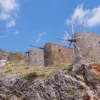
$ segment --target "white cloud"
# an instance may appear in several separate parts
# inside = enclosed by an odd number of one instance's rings
[[[41,37],[47,33],[43,32],[39,34],[37,39],[36,42],[37,43],[39,43],[41,40],[43,38]]]
[[[18,7],[19,9],[19,3],[18,5],[17,0],[0,0],[0,20],[2,20],[6,22],[6,27],[7,25],[9,29],[10,28],[16,25],[15,16],[14,16],[16,12],[17,14]]]
[[[16,25],[16,24],[15,20],[11,20],[10,22],[9,20],[9,24],[8,22],[6,26],[8,28],[10,28]]]
[[[74,11],[74,12],[71,17],[72,18],[70,18],[66,20],[66,24],[69,24],[71,22],[76,23],[77,17],[78,15],[78,21],[77,22],[78,24],[82,24],[84,22],[86,27],[92,27],[100,25],[100,6],[97,7],[92,9],[85,9],[84,11],[83,6],[84,5],[78,5]]]

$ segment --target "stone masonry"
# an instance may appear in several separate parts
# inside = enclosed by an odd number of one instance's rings
[[[44,66],[49,66],[64,65],[71,64],[73,60],[72,55],[72,48],[70,48],[63,46],[51,43],[46,43],[44,47]]]
[[[43,51],[41,50],[33,49],[29,49],[28,54],[28,61],[29,65],[34,66],[44,66],[44,62]]]
[[[74,66],[73,71],[76,71],[80,69],[78,68],[77,64],[92,64],[97,63],[95,64],[100,64],[100,35],[95,34],[88,32],[79,32],[75,34],[76,42],[77,46],[78,45],[80,49],[79,51],[76,47],[74,49],[75,53]]]

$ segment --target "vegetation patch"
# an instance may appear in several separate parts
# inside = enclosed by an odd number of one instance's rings
[[[46,75],[44,74],[39,74],[36,72],[32,72],[24,76],[24,79],[30,80],[35,79],[40,77],[44,77]]]
[[[3,77],[3,75],[1,71],[0,73],[0,77]]]
[[[6,72],[12,72],[13,68],[12,70],[12,67],[6,66]]]
[[[72,71],[73,67],[72,63],[70,66],[69,64],[66,68],[67,71]]]
[[[0,87],[4,86],[3,85],[3,83],[0,83]]]
[[[6,74],[5,78],[8,74],[12,73],[10,74],[16,74],[18,77],[23,78],[28,80],[40,78],[38,79],[44,79],[42,80],[47,79],[48,79],[48,78],[53,76],[54,75],[58,72],[64,70],[65,71],[67,71],[72,68],[68,68],[72,66],[67,65],[61,65],[49,67],[45,67],[33,66],[21,66],[23,65],[16,67],[11,65],[7,65],[5,68],[5,76]]]

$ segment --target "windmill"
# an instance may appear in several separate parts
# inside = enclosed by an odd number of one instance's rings
[[[66,42],[70,42],[69,46],[73,45],[73,61],[75,58],[74,47],[76,47],[78,51],[80,51],[80,47],[76,44],[77,39],[82,38],[80,37],[74,37],[75,35],[74,29],[74,25],[75,24],[71,23],[72,27],[72,36],[69,35],[67,31],[65,31],[65,33],[67,37],[67,39],[56,38],[59,40],[66,41]],[[84,21],[81,26],[80,26],[78,31],[81,29],[84,23]],[[77,18],[78,20],[78,17]]]

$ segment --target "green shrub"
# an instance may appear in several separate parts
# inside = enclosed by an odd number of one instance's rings
[[[0,77],[4,76],[3,75],[1,71],[0,73]]]
[[[42,77],[45,77],[45,74],[41,74],[38,76]]]
[[[28,65],[28,62],[25,62],[25,65]]]
[[[68,71],[72,71],[73,67],[72,63],[71,66],[70,64],[67,68]]]
[[[16,64],[14,65],[18,65],[19,62],[17,61],[13,62]]]
[[[31,73],[30,73],[24,76],[24,79],[30,80],[35,79],[39,77],[45,77],[45,74],[38,74],[37,72],[33,72]]]
[[[65,66],[67,67],[62,70],[68,71],[72,71],[73,65],[67,65],[69,66]]]
[[[25,75],[24,78],[28,80],[31,80],[36,78],[40,76],[39,75],[37,72],[32,72],[32,73]]]
[[[3,83],[0,83],[0,87],[4,86],[3,85]]]
[[[11,100],[10,96],[6,96],[5,100]]]
[[[6,72],[12,72],[12,68],[8,66],[6,66]]]

